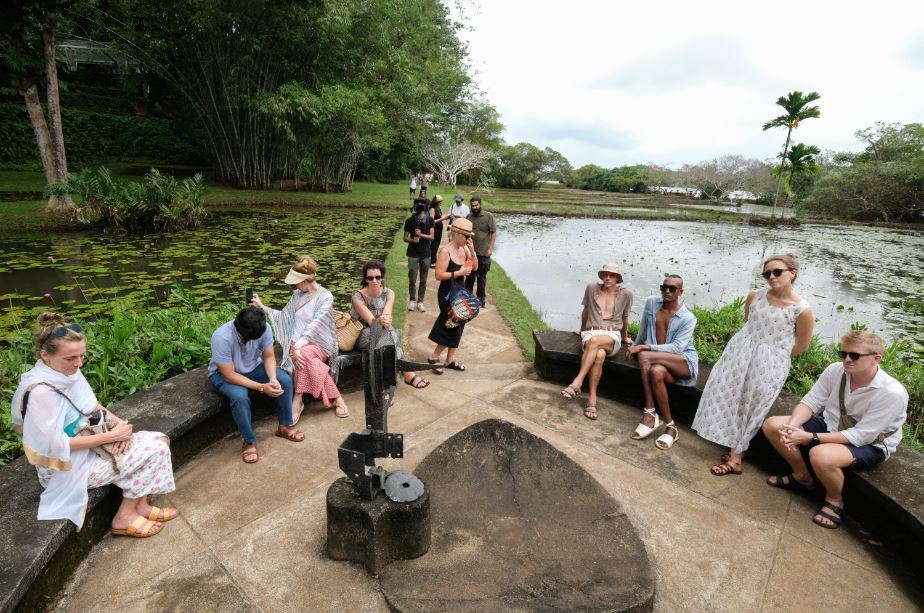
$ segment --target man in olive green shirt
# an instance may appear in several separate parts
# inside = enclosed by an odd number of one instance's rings
[[[466,288],[470,293],[474,290],[476,278],[478,282],[477,296],[483,307],[487,307],[486,300],[487,274],[489,270],[497,233],[495,219],[492,213],[483,210],[480,196],[473,196],[470,200],[471,211],[467,218],[472,222],[474,234],[473,239],[474,247],[478,262],[476,274],[469,275],[466,279]]]

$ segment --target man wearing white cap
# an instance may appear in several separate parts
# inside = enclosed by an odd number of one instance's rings
[[[581,327],[578,333],[581,337],[583,351],[580,369],[576,377],[561,393],[564,397],[570,399],[579,397],[584,379],[588,378],[588,402],[584,409],[584,416],[596,421],[597,388],[601,377],[604,359],[614,356],[622,345],[629,345],[632,341],[627,337],[628,317],[633,301],[633,295],[629,290],[619,287],[623,280],[618,264],[606,264],[597,273],[602,283],[588,283],[582,303]]]

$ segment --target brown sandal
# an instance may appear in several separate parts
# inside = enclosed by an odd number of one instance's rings
[[[246,463],[256,463],[259,459],[259,455],[255,443],[248,444],[244,442],[242,453],[242,461]]]
[[[723,476],[731,474],[738,475],[742,475],[742,466],[738,465],[737,467],[727,462],[722,462],[724,463],[714,465],[711,469],[711,474],[718,476]]]
[[[275,433],[275,436],[281,437],[293,442],[300,442],[304,441],[305,437],[304,433],[291,426],[284,426],[280,424]]]

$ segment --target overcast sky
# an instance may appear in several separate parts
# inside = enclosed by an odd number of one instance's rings
[[[762,133],[762,123],[782,113],[775,99],[793,90],[820,92],[821,118],[804,122],[793,138],[826,150],[861,150],[852,133],[877,121],[924,123],[924,2],[881,0],[876,2],[782,1],[678,1],[620,2],[613,0],[476,0],[465,12],[465,31],[477,83],[501,115],[508,144],[524,141],[561,151],[575,167],[591,162],[605,167],[650,162],[677,166],[732,153],[768,159],[778,153],[786,134],[782,129]]]

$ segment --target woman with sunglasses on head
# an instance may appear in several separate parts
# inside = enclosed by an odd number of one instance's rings
[[[152,494],[164,494],[175,490],[168,436],[157,432],[133,432],[131,424],[107,412],[106,420],[116,423],[108,432],[78,436],[79,432],[99,419],[98,409],[103,409],[81,371],[86,351],[86,337],[80,325],[69,323],[61,314],[46,312],[38,317],[34,341],[38,360],[33,368],[22,375],[11,405],[14,428],[21,433],[26,457],[36,468],[43,491],[40,498],[37,517],[41,520],[69,519],[80,529],[84,521],[89,489],[114,484],[123,491],[123,499],[111,524],[112,534],[144,538],[160,533],[164,523],[175,518],[179,512],[173,508],[152,506],[147,498]],[[106,452],[97,453],[94,449],[109,445]]]
[[[787,379],[793,357],[807,350],[812,336],[814,321],[810,305],[793,289],[793,283],[798,276],[799,266],[793,254],[780,254],[764,260],[761,274],[770,287],[749,292],[744,305],[745,325],[730,340],[718,362],[714,366],[704,389],[692,427],[702,437],[730,449],[711,469],[713,475],[741,474],[743,456]]]
[[[294,286],[293,294],[286,306],[280,311],[265,306],[255,293],[250,305],[262,309],[271,320],[275,337],[282,347],[282,359],[279,366],[292,375],[294,390],[292,405],[292,425],[297,424],[304,406],[303,394],[307,393],[322,401],[325,408],[335,407],[337,417],[345,418],[349,416],[349,410],[330,373],[330,362],[338,355],[338,345],[332,312],[333,297],[330,291],[318,284],[316,280],[318,265],[310,256],[305,255],[289,271],[284,282]]]
[[[392,326],[392,315],[395,298],[395,293],[384,285],[385,267],[383,261],[374,259],[367,262],[363,267],[361,289],[353,294],[352,301],[351,316],[362,323],[363,328],[357,340],[356,349],[366,350],[371,342],[371,325],[375,320],[391,334],[396,348],[396,359],[405,359],[399,333]],[[402,372],[403,379],[406,384],[419,389],[426,388],[431,382],[411,372]]]

